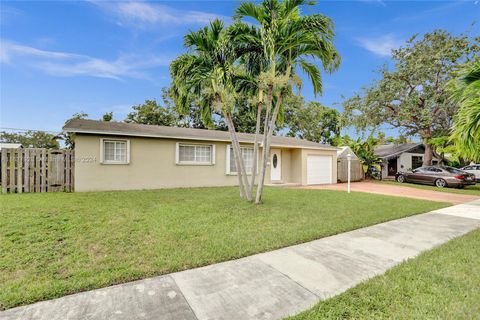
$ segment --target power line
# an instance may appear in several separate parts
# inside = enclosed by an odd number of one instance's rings
[[[16,128],[4,127],[0,127],[0,130],[20,131],[26,131],[24,132],[30,131],[43,132],[55,134],[61,133],[63,131],[54,131],[44,130],[30,129]]]

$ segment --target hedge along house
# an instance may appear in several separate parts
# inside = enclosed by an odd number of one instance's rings
[[[239,184],[228,132],[209,130],[159,126],[75,119],[68,122],[63,128],[64,132],[75,133],[75,191],[82,191],[149,189],[183,187],[230,186]],[[273,136],[271,144],[271,153],[266,174],[266,184],[296,184],[300,185],[337,183],[336,165],[337,161],[337,148],[294,138]],[[238,133],[247,170],[251,172],[253,161],[253,134]]]

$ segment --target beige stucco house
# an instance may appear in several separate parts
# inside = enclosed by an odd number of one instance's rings
[[[75,133],[75,191],[150,189],[184,187],[229,186],[238,184],[229,133],[221,131],[133,124],[127,123],[75,119],[68,122],[62,129],[66,132]],[[304,185],[337,183],[337,148],[294,138],[276,136],[272,138],[270,160],[267,165],[266,184],[293,184]],[[238,133],[246,168],[249,172],[253,162],[253,148],[254,134]]]

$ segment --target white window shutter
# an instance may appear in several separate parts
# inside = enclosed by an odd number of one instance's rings
[[[231,145],[226,145],[226,170],[225,172],[228,176],[230,173],[230,158],[231,154],[230,156]]]
[[[212,144],[211,163],[213,165],[215,165],[216,159],[216,145],[214,144]]]
[[[128,140],[130,139],[126,140],[126,163],[129,164],[130,162],[130,140]]]
[[[102,138],[100,138],[100,163],[104,163],[104,139]]]
[[[180,143],[178,142],[177,141],[176,146],[175,159],[175,163],[178,164],[179,164],[179,147]]]

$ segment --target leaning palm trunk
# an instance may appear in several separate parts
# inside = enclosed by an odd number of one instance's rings
[[[262,154],[262,165],[259,176],[259,180],[257,190],[256,199],[255,203],[260,205],[261,201],[261,197],[263,190],[265,180],[266,168],[268,160],[270,155],[269,154],[270,150],[266,148],[267,144],[269,129],[269,122],[270,110],[272,105],[273,93],[273,86],[270,85],[267,100],[266,113],[265,115],[264,126]]]
[[[252,196],[248,192],[248,181],[245,168],[240,146],[231,115],[225,111],[224,116],[227,122],[227,126],[229,130],[231,137],[234,156],[237,172],[239,182],[240,196],[247,199],[248,201],[252,201]]]
[[[258,163],[257,164],[258,152],[258,137],[260,133],[261,120],[262,106],[262,101],[259,101],[258,104],[257,111],[256,128],[254,142],[254,152],[253,157],[252,172],[252,176],[250,186],[248,191],[252,198],[253,198],[253,191],[255,183]]]
[[[261,203],[261,199],[263,192],[264,181],[264,177],[266,173],[266,162],[269,158],[270,150],[271,139],[273,135],[275,129],[275,125],[278,115],[282,101],[282,92],[280,92],[277,98],[274,110],[271,117],[270,122],[266,136],[264,136],[264,143],[263,147],[264,153],[264,161],[265,165],[262,166],[262,171],[260,177],[261,185],[260,182],[257,190],[256,201],[257,204]]]

